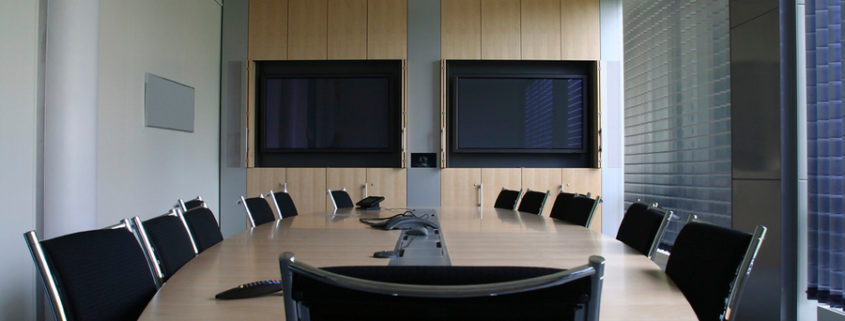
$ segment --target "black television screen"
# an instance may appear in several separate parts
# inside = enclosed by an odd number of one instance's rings
[[[505,76],[483,75],[481,76],[459,76],[456,80],[455,105],[456,119],[455,152],[538,153],[580,153],[585,151],[585,117],[586,109],[584,76]]]
[[[282,61],[256,61],[255,130],[250,132],[255,139],[255,166],[260,167],[402,167],[403,104],[403,60],[286,60]]]
[[[349,77],[323,76],[321,77],[266,77],[263,84],[264,94],[262,122],[263,136],[263,149],[271,151],[391,151],[391,137],[393,133],[393,125],[391,117],[390,82],[389,77],[372,76],[368,77]]]

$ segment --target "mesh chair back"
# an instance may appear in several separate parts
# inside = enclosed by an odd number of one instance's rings
[[[565,271],[551,268],[478,266],[355,266],[318,269],[294,260],[292,254],[286,253],[280,260],[284,287],[286,319],[291,320],[418,320],[598,320],[604,258],[596,256],[590,257],[590,264]]]
[[[185,206],[186,210],[190,210],[194,208],[199,207],[205,206],[205,202],[203,200],[199,199],[193,199],[185,202]]]
[[[136,320],[156,291],[155,279],[150,270],[143,252],[135,236],[126,228],[117,228],[80,232],[39,242],[33,231],[26,234],[36,263],[46,284],[48,279],[53,281],[58,297],[51,295],[49,299],[60,302],[61,311],[55,311],[59,320]],[[46,264],[40,265],[37,253],[41,253]]]
[[[196,256],[187,230],[179,217],[171,215],[164,215],[144,221],[142,224],[159,264],[162,274],[162,281],[166,281],[171,276],[186,263]]]
[[[500,192],[494,204],[494,207],[497,208],[515,210],[517,206],[517,202],[523,190],[510,190],[503,188]]]
[[[268,202],[264,198],[258,197],[254,197],[245,199],[244,204],[251,223],[253,227],[270,222],[275,221],[275,217],[271,208]]]
[[[731,290],[732,285],[752,239],[752,235],[747,233],[706,223],[690,222],[683,227],[677,237],[667,263],[666,272],[672,280],[676,283],[687,299],[700,320],[721,320],[721,315],[725,309],[725,304]]]
[[[213,213],[210,209],[204,207],[200,207],[188,211],[183,214],[183,216],[190,230],[197,247],[198,252],[202,252],[207,249],[223,240],[222,234]]]
[[[336,209],[345,208],[350,208],[355,207],[348,193],[344,190],[334,190],[329,192],[329,194]]]
[[[183,201],[180,197],[178,200],[178,204],[182,211],[184,212],[197,207],[207,207],[204,201],[200,195],[195,198],[187,201]]]
[[[291,197],[288,193],[284,192],[276,192],[274,193],[270,193],[274,198],[278,213],[282,218],[286,218],[296,216],[299,214]]]
[[[589,227],[593,216],[597,207],[600,198],[594,199],[581,195],[576,195],[568,199],[562,201],[564,202],[558,207],[556,203],[550,215],[551,217],[569,222],[580,226]]]
[[[566,210],[569,205],[568,202],[576,196],[578,195],[574,193],[561,192],[556,196],[555,201],[553,205],[551,210],[550,217],[558,219],[562,219],[565,215],[564,214]]]
[[[520,200],[518,211],[531,213],[539,215],[542,213],[545,203],[548,197],[549,193],[548,191],[544,193],[543,192],[528,190],[522,197],[521,202]]]
[[[630,205],[621,222],[617,234],[616,239],[628,245],[644,255],[648,255],[655,240],[666,213],[656,208],[650,208],[647,204],[639,202],[635,202]]]

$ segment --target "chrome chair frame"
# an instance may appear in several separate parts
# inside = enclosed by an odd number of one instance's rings
[[[179,197],[178,202],[179,208],[184,212],[186,212],[188,210],[185,203],[187,203],[180,198]],[[202,205],[203,207],[207,207],[206,203],[205,202],[202,198],[202,197],[198,195],[197,197],[189,201],[195,200],[200,201],[202,201]]]
[[[161,266],[161,261],[156,255],[142,222],[138,216],[136,216],[130,219],[131,224],[131,228],[140,241],[146,255],[151,264],[153,271],[157,277],[156,284],[159,289],[164,282],[165,276]],[[197,256],[197,249],[192,236],[184,218],[179,215],[179,212],[175,207],[168,212],[159,216],[173,216],[179,218],[182,223],[185,233],[186,233],[194,251],[194,255]]]
[[[284,216],[281,211],[280,207],[276,198],[274,190],[271,189],[267,194],[263,194],[260,196],[266,199],[269,197],[275,209],[274,218],[275,216],[276,220],[280,220],[284,218]]]
[[[742,260],[736,271],[734,280],[731,282],[730,289],[728,296],[725,300],[725,305],[724,310],[720,317],[722,321],[730,321],[739,304],[746,280],[750,274],[755,260],[767,232],[767,227],[761,225],[757,225],[754,230],[753,234]],[[710,222],[700,219],[697,214],[692,214],[687,217],[685,224],[692,222],[711,224]]]
[[[673,211],[659,208],[656,203],[648,208],[654,208],[659,210],[663,212],[664,216],[661,222],[655,235],[647,255],[648,259],[654,260],[659,246],[660,241],[666,230],[668,226],[670,220],[674,214]]]
[[[602,202],[602,198],[598,195],[597,195],[594,203],[589,215],[588,216],[587,221],[585,227],[589,229],[591,225],[591,223],[599,204]],[[591,198],[591,194],[589,192],[586,196],[587,198]]]
[[[758,225],[754,229],[754,233],[749,243],[738,269],[734,280],[731,284],[731,290],[728,295],[725,306],[725,311],[722,315],[722,320],[730,320],[739,304],[739,300],[742,295],[746,280],[751,273],[751,269],[754,265],[754,262],[757,258],[757,254],[760,250],[760,246],[763,245],[763,241],[766,237],[766,227],[762,225]]]
[[[182,210],[176,209],[176,216],[179,218],[187,232],[190,241],[195,255],[198,255],[199,251],[198,252],[198,247],[190,229],[190,228],[184,216],[184,214]]]
[[[279,257],[284,296],[286,320],[299,320],[297,304],[288,293],[292,293],[293,271],[304,274],[331,285],[370,293],[404,297],[429,298],[465,298],[503,295],[523,292],[555,286],[588,276],[598,275],[591,280],[591,292],[595,299],[591,298],[587,306],[586,313],[587,320],[599,320],[601,290],[604,277],[605,259],[600,256],[590,256],[587,264],[566,270],[541,276],[519,280],[502,282],[465,285],[422,285],[386,282],[369,280],[334,273],[296,261],[294,253],[286,252]]]
[[[25,233],[24,237],[35,262],[37,270],[43,282],[57,320],[62,321],[67,321],[68,319],[64,308],[64,304],[59,293],[58,287],[49,266],[47,262],[46,256],[34,230]]]
[[[724,320],[731,320],[740,300],[741,295],[747,278],[750,273],[757,255],[767,232],[767,228],[762,225],[758,225],[755,229],[751,240],[747,248],[742,261],[739,267],[735,278],[732,283],[728,298],[726,300],[725,310],[721,317]]]
[[[164,279],[164,275],[160,266],[160,262],[155,253],[145,229],[138,216],[136,216],[130,219],[124,219],[125,223],[136,237],[138,239],[152,272],[156,277],[154,278],[157,289],[161,287]]]
[[[338,209],[338,207],[337,205],[333,195],[332,196],[332,191],[331,189],[327,189],[327,195],[329,199],[330,199],[333,206],[335,213]],[[345,187],[340,189],[341,190],[348,193]]]
[[[23,235],[31,254],[36,267],[37,272],[42,280],[53,310],[58,321],[68,321],[67,312],[64,307],[65,305],[60,293],[57,282],[53,275],[53,271],[47,262],[47,258],[35,231],[33,230],[27,232]],[[129,219],[123,219],[120,223],[110,226],[105,227],[105,229],[119,229],[123,228],[132,233],[144,253],[142,242],[131,227],[131,223]],[[145,256],[150,272],[157,289],[160,287],[157,276],[149,257]]]
[[[510,209],[516,211],[524,193],[525,192],[524,189],[520,188],[512,209]],[[501,191],[502,192],[509,189],[504,188],[503,186],[502,188],[499,195],[501,195]],[[498,200],[498,195],[497,198]],[[494,203],[495,205],[495,200]]]
[[[251,228],[257,227],[256,226],[256,225],[251,212],[248,207],[245,201],[245,197],[244,196],[240,196],[240,198],[237,203],[241,205],[242,205],[246,215],[248,223],[249,223]]]
[[[538,216],[542,216],[543,211],[545,207],[545,205],[547,201],[550,196],[550,190],[546,190],[545,196],[539,207],[539,213],[537,213]],[[532,191],[530,188],[525,190],[523,193],[521,188],[520,193],[517,204],[518,202],[521,206],[522,200],[522,196],[524,196],[524,194],[529,192]],[[518,209],[518,205],[516,208]]]

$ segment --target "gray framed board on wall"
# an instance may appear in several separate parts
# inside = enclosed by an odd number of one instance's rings
[[[146,73],[145,78],[145,126],[150,127],[190,132],[194,132],[195,96],[195,88],[172,80],[167,79],[151,73]]]

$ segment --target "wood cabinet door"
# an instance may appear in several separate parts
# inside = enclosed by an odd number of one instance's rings
[[[601,35],[600,12],[600,5],[599,0],[562,0],[561,5],[561,59],[566,60],[600,60],[600,39]]]
[[[288,191],[297,209],[300,214],[306,214],[317,213],[326,211],[326,168],[287,168],[286,175],[288,187]]]
[[[561,52],[560,41],[561,41],[560,12],[561,5],[560,0],[521,0],[521,57],[526,60],[559,60]]]
[[[482,207],[486,209],[489,208],[493,208],[496,200],[502,188],[513,190],[519,190],[522,188],[521,175],[521,170],[518,168],[481,168],[482,198]]]
[[[245,197],[249,198],[258,196],[261,194],[267,193],[271,190],[283,192],[286,180],[286,168],[247,168],[247,191]]]
[[[327,55],[328,59],[367,59],[367,0],[328,0],[327,25]]]
[[[520,0],[481,0],[481,59],[504,59],[517,60],[521,59],[521,36],[520,29],[521,17]]]
[[[481,59],[481,0],[443,0],[441,3],[441,57],[444,59]]]
[[[353,202],[353,203],[365,197],[366,173],[366,168],[328,168],[326,176],[326,189],[335,190],[339,190],[345,188]],[[326,209],[330,211],[334,209],[331,199],[326,196]],[[327,195],[325,190],[322,192]]]
[[[481,197],[479,187],[481,183],[481,169],[475,168],[446,168],[441,171],[441,206],[480,206]]]
[[[368,168],[366,175],[369,196],[381,196],[386,197],[384,201],[379,204],[383,208],[403,208],[407,207],[407,170],[398,168]]]
[[[407,0],[368,0],[367,9],[367,53],[368,59],[407,59]]]
[[[251,0],[249,3],[249,25],[248,30],[249,36],[248,55],[251,60],[283,60],[287,58],[287,39],[288,31],[287,26],[288,8],[288,4],[287,0]]]
[[[327,58],[327,0],[289,0],[288,17],[288,33],[287,58],[291,60],[321,60]]]
[[[530,189],[534,191],[549,192],[549,196],[541,213],[542,216],[549,216],[556,196],[560,193],[561,185],[561,169],[557,168],[524,168],[522,171],[522,178],[523,188],[527,190]]]

